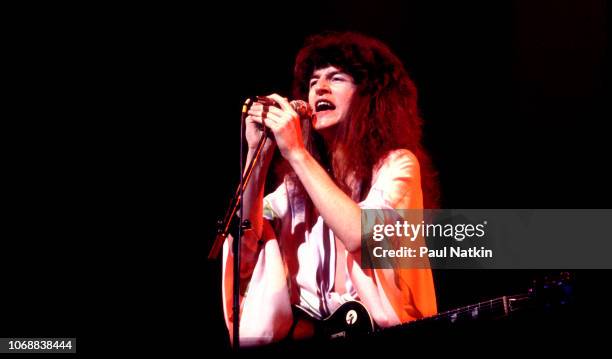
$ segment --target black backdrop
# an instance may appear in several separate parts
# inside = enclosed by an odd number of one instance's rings
[[[116,344],[137,350],[174,343],[197,350],[229,347],[221,312],[219,262],[206,261],[218,217],[222,215],[238,180],[239,112],[244,97],[275,92],[288,96],[294,56],[307,35],[324,30],[353,30],[381,38],[401,57],[419,90],[419,104],[425,123],[425,141],[440,174],[443,208],[606,208],[610,201],[606,121],[610,120],[606,1],[473,2],[468,4],[433,4],[383,1],[288,4],[218,4],[192,8],[158,6],[81,8],[65,7],[18,9],[9,32],[11,71],[16,80],[12,93],[16,110],[7,117],[7,168],[9,207],[7,216],[3,300],[8,311],[0,326],[2,336],[78,336],[81,351],[113,350],[106,338],[145,338]],[[522,290],[537,271],[449,271],[436,273],[440,310]],[[577,271],[583,283],[580,310],[595,307],[607,297],[606,271]]]

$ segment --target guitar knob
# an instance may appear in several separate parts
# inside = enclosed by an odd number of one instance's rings
[[[358,316],[356,311],[354,310],[349,310],[346,315],[345,320],[348,325],[353,325],[357,320]]]

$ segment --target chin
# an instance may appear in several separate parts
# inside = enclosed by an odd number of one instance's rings
[[[331,119],[327,118],[329,119],[317,119],[313,124],[313,128],[318,131],[326,129],[332,127],[334,127],[338,122],[337,120],[332,118]]]
[[[324,123],[318,123],[313,126],[313,128],[317,131],[321,131],[326,129],[332,126],[329,125]]]

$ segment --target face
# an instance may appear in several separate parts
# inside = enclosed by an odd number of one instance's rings
[[[309,82],[309,103],[316,112],[316,117],[313,123],[314,129],[319,130],[330,128],[344,120],[346,118],[352,97],[356,89],[353,77],[337,68],[333,66],[329,66],[314,71]]]

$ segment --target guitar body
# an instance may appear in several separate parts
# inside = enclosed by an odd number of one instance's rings
[[[299,323],[296,327],[296,331],[302,331],[307,327],[306,331],[311,333],[307,336],[315,336],[313,338],[327,340],[332,339],[353,337],[370,334],[374,331],[374,324],[368,311],[359,301],[350,301],[343,304],[338,308],[328,317],[322,320],[317,320],[310,317],[304,313],[304,317],[308,323]],[[300,338],[300,334],[294,336]]]

